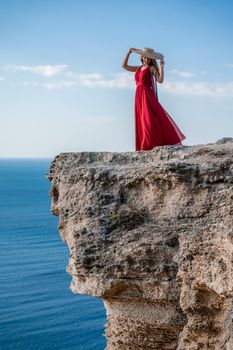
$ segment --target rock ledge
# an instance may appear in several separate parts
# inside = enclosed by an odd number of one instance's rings
[[[70,258],[67,270],[72,276],[71,288],[73,292],[93,295],[103,298],[107,313],[108,321],[106,332],[108,350],[166,349],[189,350],[200,349],[233,350],[232,308],[233,304],[233,233],[232,229],[233,199],[233,139],[225,138],[214,144],[172,147],[158,147],[148,152],[131,152],[123,153],[97,152],[63,153],[56,156],[51,165],[48,175],[51,185],[51,208],[53,214],[59,216],[59,230],[62,238],[69,246]]]

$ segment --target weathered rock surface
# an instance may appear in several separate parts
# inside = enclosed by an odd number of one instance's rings
[[[98,296],[103,298],[107,312],[108,322],[106,333],[108,350],[167,349],[190,350],[198,349],[233,350],[232,310],[233,302],[233,232],[232,227],[233,201],[233,139],[223,139],[214,144],[172,147],[160,147],[148,152],[137,152],[119,153],[101,152],[63,153],[57,156],[52,163],[48,176],[51,183],[52,213],[59,216],[59,228],[62,239],[69,245],[70,259],[67,270],[72,276],[71,288],[73,292]]]

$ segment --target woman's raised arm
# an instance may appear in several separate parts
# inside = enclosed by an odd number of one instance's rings
[[[164,68],[165,62],[162,58],[162,60],[160,60],[160,66],[157,77],[157,81],[160,83],[163,83],[164,79]]]
[[[128,71],[132,72],[136,72],[136,71],[138,68],[138,66],[129,66],[128,63],[129,56],[132,52],[133,48],[131,48],[126,55],[122,64],[122,67]]]

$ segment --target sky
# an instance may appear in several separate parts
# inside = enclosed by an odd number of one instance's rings
[[[130,48],[142,49],[148,47],[164,54],[165,60],[165,78],[163,84],[158,84],[159,101],[187,137],[182,144],[187,145],[213,143],[224,137],[233,137],[233,23],[232,19],[233,2],[229,0],[136,0],[132,1],[78,0],[0,0],[0,42],[1,46],[0,63],[0,157],[53,157],[62,152],[101,151],[134,151],[134,108],[135,88],[134,73],[125,71],[122,67],[123,59]],[[129,65],[141,65],[140,56],[133,53],[129,59]]]

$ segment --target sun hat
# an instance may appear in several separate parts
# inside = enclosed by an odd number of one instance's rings
[[[164,58],[163,54],[159,53],[160,52],[156,52],[151,48],[145,48],[147,47],[143,48],[142,50],[138,49],[132,49],[132,52],[136,53],[142,56],[153,59],[158,59],[160,60]]]

